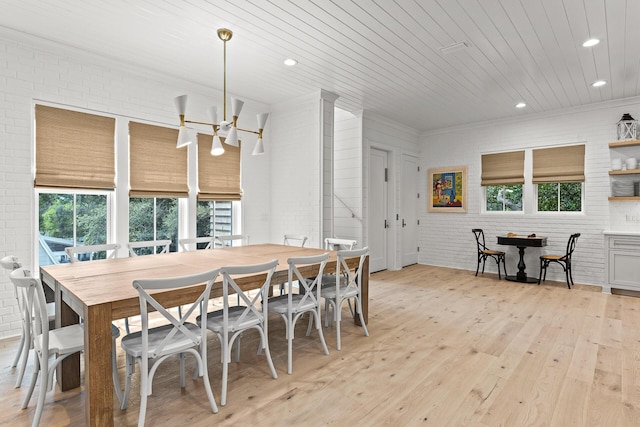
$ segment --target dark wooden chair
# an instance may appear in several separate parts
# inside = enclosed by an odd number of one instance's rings
[[[498,271],[499,279],[501,279],[500,263],[502,263],[503,269],[504,269],[505,277],[507,276],[505,261],[505,252],[490,249],[486,247],[484,234],[482,229],[472,229],[473,234],[474,233],[477,244],[477,266],[475,274],[477,277],[480,265],[482,261],[482,273],[484,273],[486,259],[490,257],[495,260],[498,266]]]
[[[566,275],[567,285],[570,290],[573,285],[572,270],[572,255],[575,249],[577,239],[582,234],[576,233],[570,236],[567,245],[566,253],[562,255],[557,255],[549,254],[540,256],[540,273],[538,283],[539,284],[546,279],[547,268],[551,262],[561,265]]]

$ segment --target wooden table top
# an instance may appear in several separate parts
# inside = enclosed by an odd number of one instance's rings
[[[523,235],[517,235],[513,236],[497,236],[497,243],[501,245],[507,245],[529,247],[541,247],[546,246],[547,242],[547,237],[538,236],[534,237],[531,237]]]

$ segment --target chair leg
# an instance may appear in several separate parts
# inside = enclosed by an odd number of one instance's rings
[[[116,339],[113,336],[112,341],[111,357],[112,363],[112,374],[115,392],[118,399],[121,405],[123,401],[123,393],[120,386],[117,369]]]
[[[498,273],[499,277],[499,280],[501,280],[500,262],[501,257],[502,256],[498,256],[497,260],[496,258],[497,264]]]
[[[30,335],[26,340],[24,334],[23,335],[22,340],[25,340],[24,344],[21,340],[20,351],[17,356],[22,355],[21,359],[18,374],[16,381],[15,388],[20,388],[23,380],[25,371],[29,356],[30,350],[30,345],[25,341],[31,341]]]
[[[38,354],[36,352],[36,359],[35,357],[33,372],[30,385],[27,394],[24,399],[21,408],[26,409],[32,396],[38,377],[40,373],[40,359]],[[41,386],[46,390],[46,383]],[[43,378],[45,377],[43,374]]]
[[[477,276],[479,271],[481,257],[479,255],[477,262],[477,266],[475,276]]]
[[[324,353],[327,355],[329,354],[329,351],[327,346],[326,343],[322,329],[319,311],[313,311],[311,317],[310,315],[310,320],[316,319],[315,320],[316,328],[318,331],[319,335],[323,348]],[[308,333],[307,336],[309,335]]]
[[[542,279],[543,272],[544,266],[544,262],[541,258],[540,260],[540,266],[539,271],[538,286],[541,283]]]
[[[359,297],[356,297],[356,303],[361,324],[363,328],[365,336],[369,336],[369,333],[365,322],[363,317],[362,310],[361,301]],[[499,269],[499,264],[498,267]]]
[[[24,325],[17,353],[11,365],[12,368],[17,366],[18,361],[20,360],[23,353],[22,352],[25,342],[25,338]],[[16,385],[16,389],[20,386]]]

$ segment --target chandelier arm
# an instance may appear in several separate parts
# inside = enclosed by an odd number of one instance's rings
[[[248,129],[238,128],[236,129],[240,131],[256,134],[259,135],[260,133],[259,131],[247,130]]]
[[[219,128],[220,125],[218,124],[208,122],[194,121],[188,120],[184,120],[185,123],[189,123],[196,124],[213,126]]]

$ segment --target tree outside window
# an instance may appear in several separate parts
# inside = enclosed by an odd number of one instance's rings
[[[538,212],[582,212],[582,182],[561,182],[559,183],[543,183],[537,185],[538,195]]]
[[[135,242],[168,239],[172,241],[170,248],[171,253],[177,251],[178,239],[178,226],[179,222],[178,207],[178,198],[144,198],[130,198],[129,203],[129,241]],[[139,254],[149,254],[154,253],[155,248],[141,248]]]
[[[522,211],[522,187],[521,183],[516,185],[509,185],[485,186],[486,212],[508,211]]]

